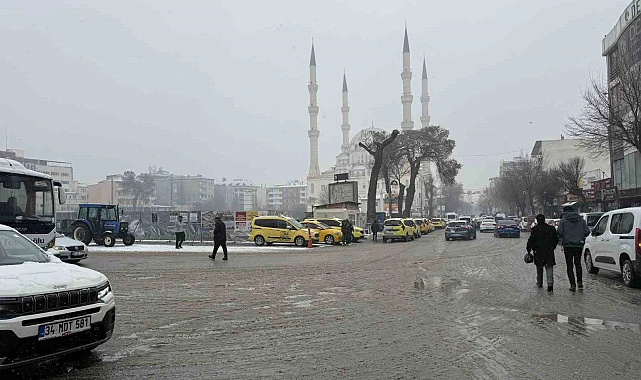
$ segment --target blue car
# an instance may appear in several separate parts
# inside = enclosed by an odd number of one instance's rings
[[[506,237],[511,237],[520,238],[521,231],[519,225],[513,220],[499,220],[494,231],[494,236],[499,238]]]

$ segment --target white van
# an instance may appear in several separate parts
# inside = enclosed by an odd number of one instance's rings
[[[601,269],[608,270],[621,273],[626,286],[639,286],[641,278],[641,206],[611,211],[604,214],[596,224],[591,234],[586,240],[583,253],[587,271],[592,274],[596,274]]]

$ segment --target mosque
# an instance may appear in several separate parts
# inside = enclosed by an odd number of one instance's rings
[[[308,86],[310,97],[310,103],[308,107],[310,122],[308,134],[310,142],[310,164],[307,179],[307,193],[310,206],[324,203],[328,201],[327,196],[328,185],[334,182],[334,174],[349,173],[349,180],[357,182],[358,196],[362,213],[366,212],[368,186],[373,159],[369,153],[359,146],[360,141],[369,144],[375,132],[385,132],[390,133],[392,128],[388,131],[373,127],[364,129],[350,139],[348,88],[345,73],[343,77],[342,96],[342,123],[341,127],[342,137],[340,152],[336,157],[336,164],[325,171],[319,171],[318,154],[318,140],[320,133],[318,126],[318,117],[319,107],[317,103],[318,85],[316,79],[316,61],[314,44],[312,43],[310,63],[310,80]],[[401,132],[414,129],[411,111],[413,96],[411,90],[412,72],[410,66],[410,50],[408,36],[406,27],[404,37],[402,57],[403,65],[401,75],[403,91],[401,97],[403,119],[400,125]],[[424,58],[422,70],[422,93],[420,99],[422,106],[422,113],[420,119],[421,127],[427,127],[430,121],[429,106],[428,77]],[[426,176],[430,171],[430,164],[424,164],[417,180],[416,196],[413,207],[413,211],[420,213],[423,205],[424,193],[422,177]],[[377,189],[377,210],[389,212],[384,181],[380,180]],[[402,181],[407,184],[410,178]]]

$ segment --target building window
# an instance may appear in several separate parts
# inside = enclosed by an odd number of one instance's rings
[[[312,182],[311,187],[311,193],[314,194],[315,192],[314,188],[314,184]]]
[[[621,189],[622,186],[622,167],[621,169],[623,159],[619,159],[614,161],[614,185]]]

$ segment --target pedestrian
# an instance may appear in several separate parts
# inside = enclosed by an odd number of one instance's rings
[[[212,254],[208,256],[214,260],[219,248],[222,248],[224,255],[223,260],[228,260],[228,253],[226,243],[226,226],[224,222],[223,223],[219,216],[215,217],[214,234],[214,248]]]
[[[563,207],[563,216],[558,226],[557,233],[562,242],[566,263],[568,276],[570,284],[570,291],[575,293],[577,285],[579,289],[583,289],[581,256],[585,242],[585,238],[590,235],[590,230],[585,220],[570,206]],[[574,275],[573,267],[576,269],[576,280]]]
[[[537,225],[531,229],[531,234],[527,242],[526,248],[528,253],[534,251],[534,262],[537,272],[537,287],[543,288],[543,267],[546,271],[547,288],[548,292],[552,292],[554,280],[553,275],[553,267],[556,265],[554,251],[558,243],[558,236],[555,228],[545,222],[545,216],[542,214],[536,215]]]
[[[342,221],[341,225],[341,229],[343,236],[343,245],[347,245],[351,243],[350,236],[350,232],[349,221],[346,219]]]
[[[378,220],[375,219],[371,226],[371,229],[373,237],[373,241],[377,241],[377,235],[380,230],[380,226],[381,227],[378,221]]]
[[[175,230],[176,240],[175,249],[179,249],[183,248],[182,244],[185,240],[185,230],[182,216],[178,216],[177,220],[175,224]]]

